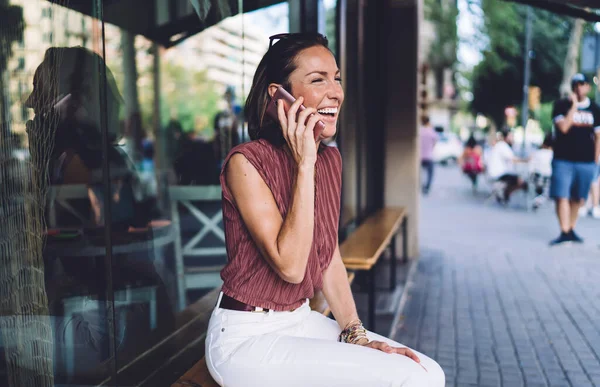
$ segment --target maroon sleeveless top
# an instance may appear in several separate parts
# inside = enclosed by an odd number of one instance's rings
[[[232,149],[225,161],[220,178],[223,195],[223,216],[228,262],[220,274],[223,280],[222,291],[229,296],[247,304],[279,311],[297,308],[323,286],[323,272],[328,267],[337,244],[341,189],[341,156],[337,148],[321,146],[318,155],[316,165],[316,185],[313,241],[309,256],[304,280],[298,284],[289,283],[280,278],[263,257],[247,229],[227,187],[224,173],[226,164],[234,153],[242,153],[256,169],[271,191],[284,220],[290,207],[293,186],[297,173],[297,167],[292,157],[282,148],[276,147],[265,140],[257,140],[242,144]]]

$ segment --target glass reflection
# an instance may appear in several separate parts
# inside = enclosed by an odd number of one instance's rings
[[[108,222],[115,229],[125,229],[135,224],[134,195],[136,176],[130,161],[116,145],[109,145],[105,152],[104,141],[114,144],[117,138],[119,125],[118,120],[121,97],[109,69],[102,80],[98,71],[105,63],[98,54],[82,47],[63,48],[53,47],[47,50],[33,77],[33,90],[24,105],[33,109],[35,116],[26,125],[32,162],[31,166],[37,169],[40,187],[48,184],[48,207],[44,210],[48,215],[45,233],[46,241],[43,252],[49,313],[52,317],[55,349],[54,368],[56,381],[68,381],[76,375],[93,370],[111,358],[110,334],[113,328],[109,324],[106,299],[107,291],[107,279],[105,275],[105,261],[107,254],[106,226]],[[118,348],[125,338],[125,327],[117,324],[114,328]],[[111,171],[111,187],[106,191],[104,174],[107,163]],[[104,81],[107,85],[105,97],[101,97],[100,88]],[[101,123],[106,123],[103,134]]]
[[[0,386],[111,385],[110,376],[120,370],[119,385],[135,385],[190,343],[173,339],[186,325],[214,306],[209,294],[221,284],[219,272],[226,260],[221,210],[219,175],[224,156],[236,145],[248,139],[240,112],[258,62],[267,48],[269,32],[258,27],[277,19],[271,28],[283,33],[287,27],[287,8],[281,6],[242,15],[239,0],[176,1],[180,16],[194,11],[199,17],[196,36],[171,36],[179,43],[167,49],[129,29],[127,23],[118,26],[93,18],[93,8],[62,1],[31,0],[0,0],[0,189]],[[103,7],[106,15],[115,15],[111,8],[121,6],[135,19],[127,0],[106,3],[96,0],[92,4]],[[155,16],[163,23],[174,23],[178,18],[166,8]],[[192,341],[202,336],[205,327],[193,332]]]

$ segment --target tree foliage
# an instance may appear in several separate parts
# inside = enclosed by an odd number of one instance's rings
[[[515,3],[492,0],[481,0],[479,4],[483,15],[482,33],[486,38],[482,48],[483,59],[473,70],[472,78],[473,98],[470,109],[475,113],[480,113],[492,118],[499,127],[503,124],[505,107],[511,105],[521,106],[524,73],[524,58],[526,7]],[[572,22],[570,18],[534,8],[533,35],[532,45],[534,54],[531,64],[531,85],[539,86],[542,91],[542,101],[546,102],[559,98],[559,88],[563,72],[563,68]]]
[[[205,70],[190,69],[175,63],[164,62],[162,66],[162,86],[161,101],[163,125],[166,125],[171,115],[179,121],[184,131],[194,131],[212,138],[212,122],[219,110],[218,103],[223,97],[218,93],[215,83],[208,78]],[[148,114],[152,111],[144,112],[142,107],[143,114]]]
[[[458,43],[457,26],[458,9],[453,1],[429,0],[425,0],[425,18],[434,24],[436,33],[436,38],[431,44],[428,60],[430,67],[435,69],[439,68],[443,69],[447,68],[451,68],[455,65],[457,58],[457,47]]]
[[[189,132],[193,131],[200,132],[208,137],[212,137],[212,120],[219,110],[218,103],[222,98],[215,83],[207,77],[206,70],[191,68],[166,60],[161,63],[161,83],[160,87],[161,109],[161,125],[166,126],[171,118],[179,121],[184,131]],[[153,126],[154,112],[154,92],[152,84],[153,72],[151,61],[147,60],[138,61],[138,85],[140,109],[142,126],[148,133]],[[113,73],[120,90],[122,90],[125,81],[120,58],[108,58],[108,64]],[[150,43],[144,41],[135,49],[147,51]]]
[[[426,0],[424,10],[425,18],[434,24],[436,37],[431,43],[427,61],[436,78],[436,84],[438,88],[436,92],[438,98],[441,98],[443,94],[443,74],[446,69],[453,69],[457,61],[457,52],[458,40],[457,25],[458,9],[454,1],[446,0]]]

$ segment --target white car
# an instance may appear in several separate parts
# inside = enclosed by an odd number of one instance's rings
[[[438,163],[445,164],[449,162],[455,162],[459,159],[463,152],[463,145],[457,135],[453,133],[444,132],[438,133],[439,137],[438,141],[435,146],[433,152],[433,160]]]

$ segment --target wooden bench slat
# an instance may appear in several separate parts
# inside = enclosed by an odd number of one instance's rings
[[[340,250],[344,264],[348,269],[361,270],[370,270],[388,245],[400,226],[403,219],[406,215],[406,210],[403,208],[388,207],[380,210],[371,216],[352,233],[340,246]]]
[[[204,357],[198,362],[183,375],[178,381],[174,383],[171,387],[187,387],[194,386],[195,384],[199,385],[203,387],[220,387],[212,378],[208,370],[206,363],[206,358]]]

